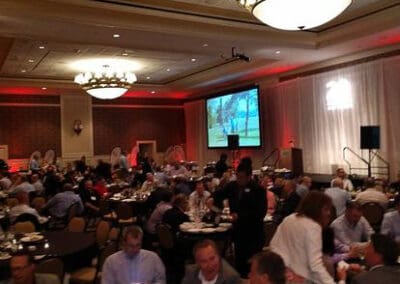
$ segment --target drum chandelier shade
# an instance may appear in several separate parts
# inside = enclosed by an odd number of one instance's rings
[[[107,65],[104,65],[99,71],[93,72],[87,72],[81,73],[75,76],[74,82],[79,84],[88,94],[96,98],[101,99],[114,99],[119,97],[123,95],[130,88],[133,83],[137,81],[136,75],[134,73],[125,71],[118,71],[111,68]]]
[[[239,4],[248,10],[260,21],[274,28],[284,30],[289,30],[293,31],[298,30],[305,30],[320,26],[330,21],[339,15],[350,6],[353,0],[237,0]]]

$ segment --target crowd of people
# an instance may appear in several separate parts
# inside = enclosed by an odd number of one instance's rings
[[[54,222],[65,219],[74,204],[78,214],[94,220],[101,219],[100,202],[108,199],[116,193],[112,188],[149,194],[143,215],[138,218],[135,225],[126,227],[121,236],[121,250],[107,258],[102,269],[102,283],[108,284],[137,283],[164,283],[172,281],[178,283],[242,283],[247,277],[252,284],[271,283],[343,283],[350,278],[353,283],[382,283],[380,279],[389,284],[400,282],[400,269],[398,265],[400,234],[400,197],[396,183],[392,183],[392,191],[385,181],[366,178],[363,191],[357,192],[343,169],[339,168],[328,189],[313,189],[311,177],[305,176],[289,179],[273,172],[264,172],[259,176],[254,176],[251,158],[243,158],[236,169],[227,165],[227,156],[223,154],[211,173],[201,177],[183,164],[176,162],[157,167],[147,156],[134,167],[129,167],[125,155],[115,166],[100,160],[95,167],[88,166],[84,157],[60,170],[54,165],[41,166],[38,157],[33,157],[28,172],[9,173],[5,166],[0,172],[0,190],[9,197],[17,197],[18,204],[10,209],[9,215],[10,223],[15,223],[21,214],[30,214],[36,218],[49,215]],[[173,264],[180,266],[171,268],[157,253],[153,245],[157,240],[157,226],[165,223],[175,237],[179,236],[181,224],[192,221],[216,224],[220,222],[221,214],[227,213],[232,224],[230,248],[234,251],[233,259],[223,259],[227,254],[212,240],[205,238],[193,246],[176,242],[176,256],[183,258]],[[30,255],[19,252],[9,261],[14,283],[57,283],[46,279],[51,277],[34,274],[34,264]],[[363,215],[363,205],[372,202],[377,203],[384,210],[391,208],[384,216],[380,228],[373,228]],[[272,222],[276,227],[276,231],[267,249],[264,228],[265,222]],[[45,196],[46,202],[41,208],[33,208],[32,199],[38,196]],[[194,264],[184,267],[191,248]],[[179,277],[168,277],[172,273]]]

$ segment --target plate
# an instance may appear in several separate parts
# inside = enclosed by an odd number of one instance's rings
[[[46,255],[35,255],[34,258],[35,260],[39,260],[43,259]]]
[[[200,230],[202,231],[200,232],[207,233],[212,233],[216,231],[215,228],[204,228]]]
[[[11,255],[7,253],[1,253],[0,256],[0,260],[7,260],[11,258]]]
[[[201,232],[201,229],[195,228],[191,228],[186,231],[192,233],[197,233]]]
[[[40,241],[44,239],[44,236],[40,235],[31,235],[33,236],[24,237],[19,240],[22,242],[36,242]]]
[[[217,232],[224,232],[228,230],[228,228],[224,227],[218,227],[214,230]]]

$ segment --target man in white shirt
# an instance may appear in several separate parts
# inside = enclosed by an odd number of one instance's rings
[[[42,194],[44,191],[44,187],[40,179],[38,174],[33,174],[31,177],[32,186],[34,187],[37,194]]]
[[[163,263],[156,253],[147,250],[141,249],[142,245],[143,233],[139,226],[131,226],[126,228],[123,234],[123,249],[120,251],[115,253],[107,258],[103,266],[102,277],[101,284],[123,284],[134,283],[165,284],[166,282],[165,268]]]
[[[24,174],[20,174],[17,179],[16,186],[12,189],[10,193],[16,193],[20,191],[24,191],[28,193],[36,191],[33,185],[28,182],[28,179],[26,175]]]
[[[19,191],[17,194],[16,198],[18,199],[19,203],[19,204],[15,206],[11,209],[9,214],[10,222],[13,223],[15,222],[16,218],[22,214],[27,213],[32,215],[39,219],[39,215],[37,211],[33,208],[29,206],[29,194],[23,191]]]
[[[362,210],[360,204],[356,202],[348,202],[346,206],[346,210],[344,215],[340,216],[332,222],[331,226],[334,231],[336,240],[348,251],[350,250],[350,246],[355,245],[369,241],[370,237],[374,232],[367,220],[363,216]]]
[[[210,194],[209,192],[205,190],[205,186],[204,185],[203,180],[198,180],[196,183],[195,187],[195,191],[192,192],[189,197],[189,206],[190,210],[201,210],[201,209],[205,210],[206,208],[206,201]]]
[[[304,198],[309,192],[312,185],[312,180],[310,177],[306,176],[305,176],[300,179],[298,184],[296,186],[296,193],[302,198]]]
[[[394,203],[396,210],[388,212],[385,214],[382,222],[381,230],[381,234],[386,235],[388,235],[393,238],[399,243],[400,243],[400,194],[395,197]]]
[[[154,180],[154,175],[151,173],[146,173],[146,179],[143,184],[141,188],[141,191],[146,192],[150,192],[154,190],[157,184],[155,178]]]
[[[3,172],[0,168],[0,189],[2,190],[6,190],[10,187],[12,183],[11,181],[8,177],[6,173],[7,172]]]
[[[371,202],[379,203],[382,206],[385,210],[389,201],[386,195],[382,192],[378,191],[375,187],[375,180],[372,178],[367,178],[364,183],[364,184],[367,189],[364,191],[358,194],[357,195],[355,200],[362,205]]]
[[[347,175],[344,169],[345,168],[337,168],[336,172],[336,176],[335,179],[338,178],[342,179],[343,183],[343,189],[345,189],[347,191],[353,191],[354,188],[352,183],[350,179],[347,178]],[[331,187],[333,187],[333,184],[334,178],[331,182]]]
[[[325,194],[331,197],[334,206],[336,210],[336,216],[338,216],[342,215],[345,211],[347,202],[351,201],[351,196],[349,192],[344,190],[343,188],[344,184],[343,185],[343,180],[339,178],[335,178],[332,183],[332,187],[325,190]]]

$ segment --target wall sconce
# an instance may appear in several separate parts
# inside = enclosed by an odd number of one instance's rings
[[[76,134],[79,135],[83,129],[83,125],[81,121],[82,120],[75,120],[73,125],[73,129]]]

